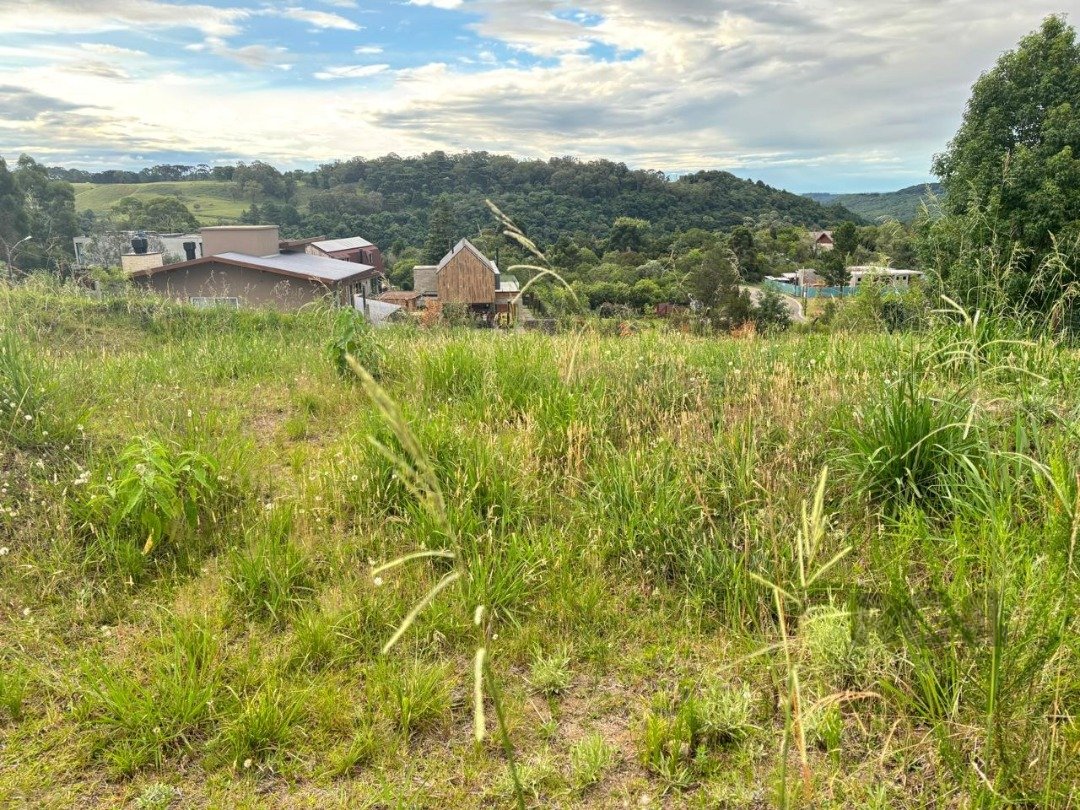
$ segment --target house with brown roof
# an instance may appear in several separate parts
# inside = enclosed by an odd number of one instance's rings
[[[282,251],[277,226],[223,226],[201,229],[204,257],[177,263],[137,269],[128,275],[132,282],[169,298],[198,306],[269,307],[284,310],[295,310],[308,303],[329,299],[343,306],[351,306],[358,296],[362,299],[377,293],[382,275],[374,266],[291,250]]]
[[[815,252],[821,250],[831,250],[835,247],[832,231],[823,230],[821,231],[810,231],[810,238]]]
[[[462,239],[435,265],[423,265],[414,267],[414,290],[426,298],[436,300],[443,304],[453,303],[466,305],[473,314],[492,320],[499,315],[514,316],[515,302],[520,290],[517,279],[511,276],[504,276],[496,264],[487,257],[467,239]]]

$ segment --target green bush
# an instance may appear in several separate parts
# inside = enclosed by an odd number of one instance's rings
[[[334,322],[332,338],[328,348],[328,354],[337,373],[344,378],[353,378],[355,375],[349,363],[350,356],[374,378],[378,381],[383,376],[384,352],[371,325],[361,313],[351,308],[341,308],[337,312]]]
[[[113,462],[92,473],[86,473],[76,482],[86,487],[74,504],[78,518],[108,561],[118,564],[127,573],[133,575],[141,572],[152,555],[158,552],[175,555],[192,551],[184,546],[200,529],[214,524],[224,516],[224,483],[217,460],[197,450],[184,449],[177,443],[141,437],[130,442]]]

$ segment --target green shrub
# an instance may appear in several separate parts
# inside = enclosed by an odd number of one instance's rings
[[[377,381],[382,377],[384,361],[384,352],[371,325],[363,315],[351,307],[338,309],[334,322],[333,335],[328,350],[332,364],[340,376],[351,380],[355,375],[349,363],[350,356]]]
[[[83,478],[86,488],[76,508],[83,525],[106,554],[131,575],[141,571],[150,555],[158,550],[173,554],[189,551],[181,547],[205,523],[213,523],[221,516],[224,488],[216,459],[195,450],[185,450],[176,443],[141,437],[129,443],[113,463]]]

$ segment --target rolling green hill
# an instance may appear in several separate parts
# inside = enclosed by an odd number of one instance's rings
[[[941,198],[944,194],[943,187],[938,182],[911,186],[893,192],[877,193],[834,194],[830,193],[809,193],[802,195],[824,205],[839,204],[853,212],[869,220],[874,221],[882,217],[892,218],[907,223],[914,220],[925,197],[930,194]]]
[[[242,211],[250,205],[250,200],[237,197],[234,183],[206,180],[126,184],[74,183],[75,202],[77,211],[90,210],[97,214],[104,214],[123,197],[132,196],[144,202],[155,197],[165,196],[176,197],[187,206],[203,225],[234,223],[238,220]]]
[[[104,214],[125,195],[143,199],[164,195],[181,200],[203,224],[236,222],[251,204],[254,188],[259,210],[248,217],[279,224],[287,237],[321,232],[333,237],[365,232],[376,244],[422,244],[427,231],[429,213],[438,198],[445,197],[452,207],[456,227],[472,230],[492,217],[484,201],[490,199],[517,218],[527,234],[551,243],[563,235],[580,234],[590,239],[605,240],[612,222],[623,215],[649,221],[653,237],[695,228],[719,231],[749,222],[780,222],[806,227],[831,227],[857,216],[839,206],[823,206],[806,197],[718,171],[705,171],[669,180],[660,172],[633,169],[605,160],[583,162],[568,158],[523,161],[490,153],[432,154],[409,158],[390,155],[370,160],[357,158],[322,165],[312,172],[293,173],[287,178],[266,163],[237,168],[232,179],[167,180],[137,183],[76,183],[76,208]]]

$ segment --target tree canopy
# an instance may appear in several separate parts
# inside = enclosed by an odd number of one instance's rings
[[[947,192],[945,207],[952,214],[964,214],[974,206],[988,211],[1010,239],[1040,254],[1049,248],[1051,234],[1060,236],[1077,229],[1080,218],[1080,48],[1075,31],[1060,16],[1047,17],[1040,29],[1022,39],[1018,48],[1003,55],[992,69],[983,74],[973,86],[961,126],[945,152],[935,159],[934,167]]]

